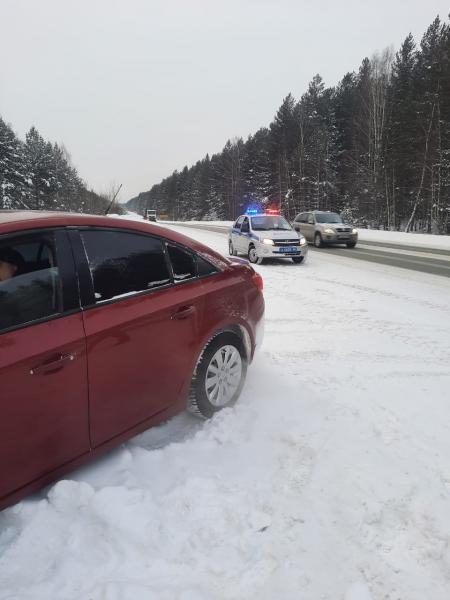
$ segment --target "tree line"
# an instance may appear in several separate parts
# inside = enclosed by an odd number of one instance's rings
[[[101,214],[109,207],[111,200],[105,195],[100,195],[88,189],[71,162],[69,154],[63,146],[44,140],[35,127],[31,128],[23,141],[18,138],[12,128],[0,116],[0,209],[23,209],[68,211]],[[122,208],[117,204],[111,208],[111,212],[123,212]]]
[[[234,219],[250,203],[277,206],[291,219],[299,211],[318,209],[339,211],[357,225],[398,230],[450,233],[450,26],[437,17],[424,34],[419,46],[409,34],[397,53],[389,49],[363,60],[357,72],[348,72],[335,87],[326,87],[319,74],[314,77],[298,102],[290,94],[285,98],[269,126],[261,129],[247,139],[237,138],[228,141],[220,153],[205,157],[189,168],[185,167],[128,202],[128,208],[142,213],[147,208],[154,208],[176,220],[209,219]]]

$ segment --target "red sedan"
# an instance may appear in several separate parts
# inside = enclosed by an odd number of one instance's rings
[[[246,263],[228,260],[202,244],[157,225],[122,219],[58,213],[0,211],[0,510],[84,462],[187,408],[206,418],[237,401],[262,331],[264,308],[261,277]]]

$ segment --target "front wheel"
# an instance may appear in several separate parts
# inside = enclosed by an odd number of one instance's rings
[[[224,333],[216,336],[206,345],[198,362],[192,379],[188,407],[191,412],[204,418],[209,418],[224,407],[232,406],[238,399],[245,381],[247,366],[247,360],[242,343],[238,336],[232,333]]]
[[[356,242],[349,242],[346,244],[347,248],[354,248],[356,246]]]
[[[237,251],[235,250],[231,240],[229,242],[229,254],[232,256],[237,256]]]
[[[292,257],[292,261],[296,264],[299,264],[303,262],[304,258],[305,257],[302,256],[298,257]]]
[[[254,246],[250,246],[248,253],[248,258],[251,263],[256,264],[261,264],[263,260],[261,257],[258,257],[256,250]]]
[[[323,247],[323,242],[322,237],[320,233],[316,233],[314,237],[314,243],[315,247],[319,248]]]

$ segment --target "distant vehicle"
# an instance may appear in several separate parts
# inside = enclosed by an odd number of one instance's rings
[[[295,231],[286,219],[275,211],[260,212],[251,210],[240,216],[230,230],[228,238],[229,250],[230,255],[246,254],[251,263],[261,264],[266,258],[288,258],[299,265],[307,256],[308,248],[306,239]]]
[[[315,246],[319,248],[328,245],[345,244],[349,248],[354,248],[358,240],[358,231],[350,225],[344,223],[340,215],[336,213],[327,211],[310,211],[298,214],[293,223],[294,229],[305,237],[308,242],[313,242]]]
[[[145,213],[145,219],[151,221],[156,222],[157,220],[157,210],[147,209]]]
[[[238,399],[256,346],[261,342],[264,307],[261,278],[247,262],[228,259],[199,243],[160,226],[125,219],[62,213],[0,211],[0,395],[2,412],[0,422],[0,509],[8,506],[79,465],[187,408],[206,419]]]

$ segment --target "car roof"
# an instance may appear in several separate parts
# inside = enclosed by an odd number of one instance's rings
[[[65,212],[0,210],[0,234],[12,233],[30,230],[58,227],[78,227],[89,226],[132,230],[139,232],[156,235],[188,247],[195,251],[212,257],[219,261],[225,266],[230,263],[223,256],[203,244],[159,224],[146,221],[123,218],[119,216],[91,215]]]

